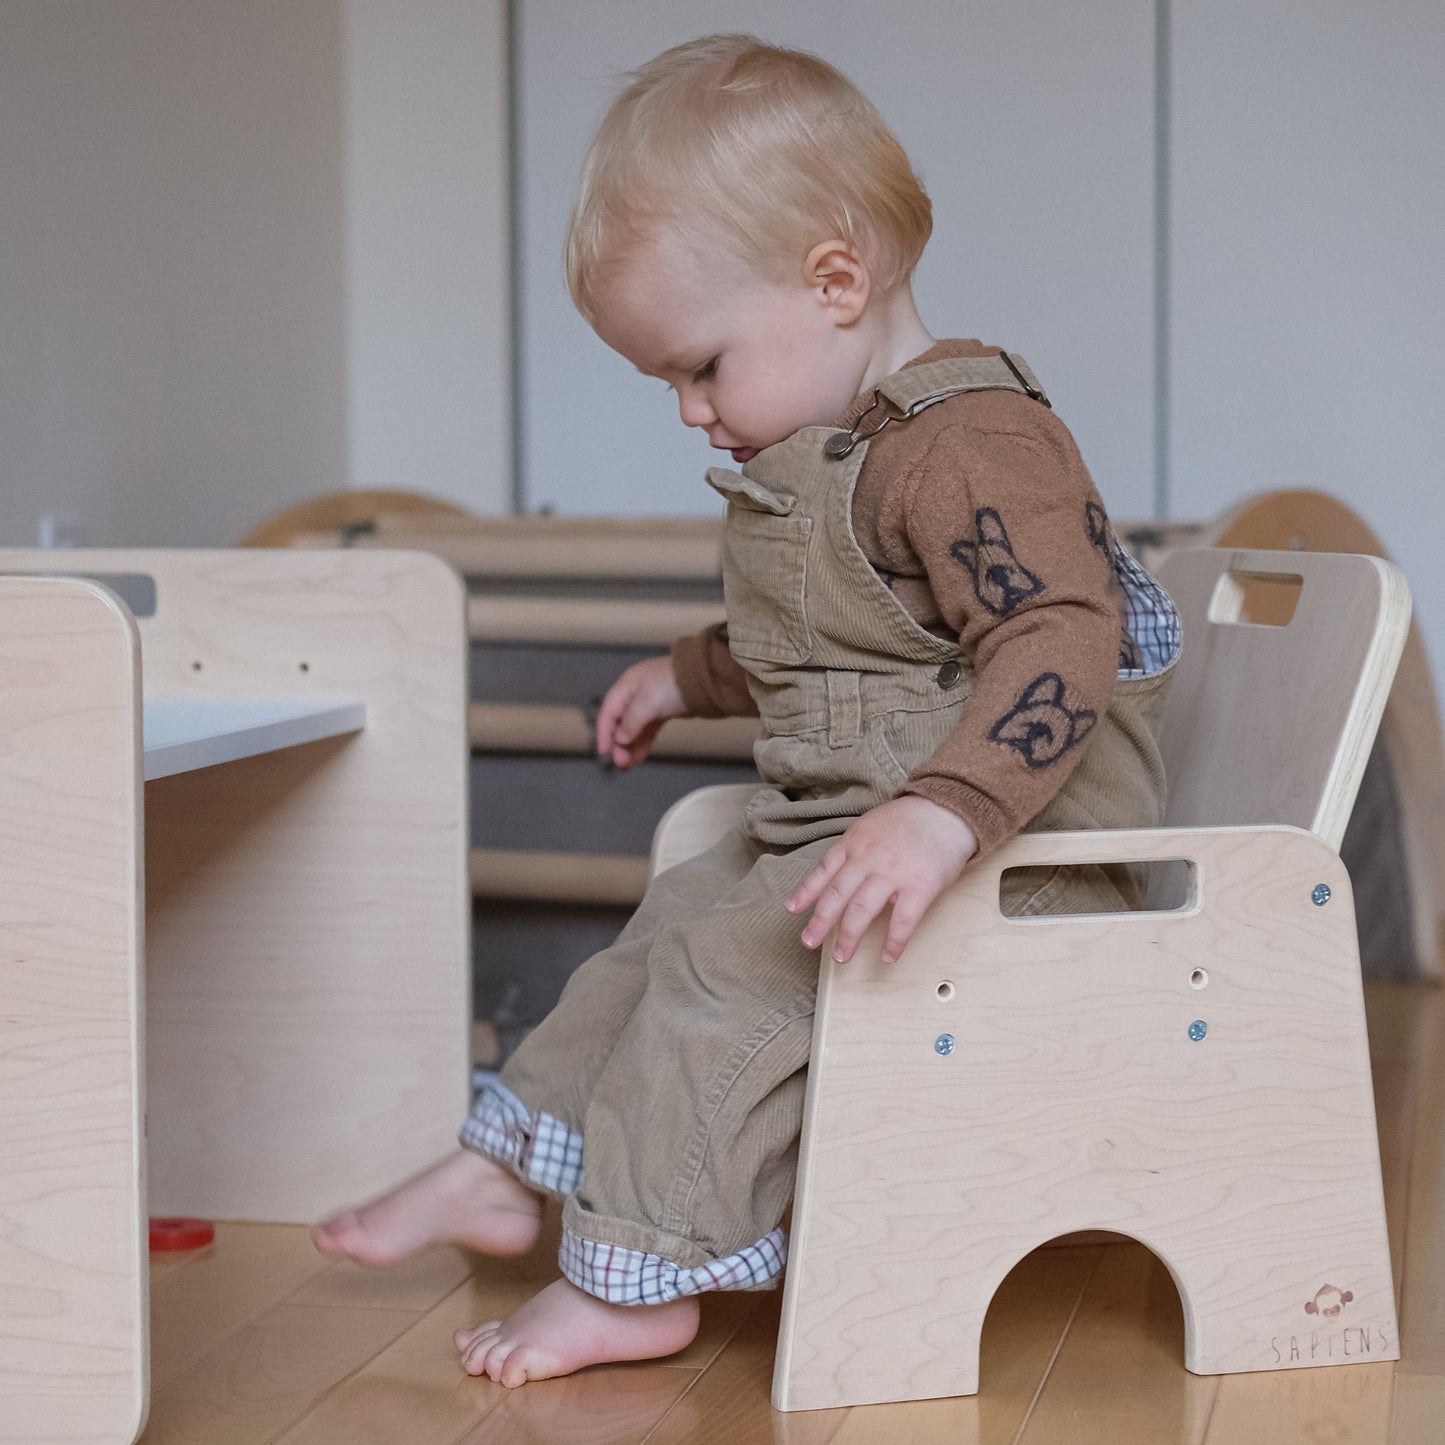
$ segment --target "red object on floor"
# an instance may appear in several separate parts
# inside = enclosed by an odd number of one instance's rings
[[[212,1243],[216,1234],[212,1221],[193,1218],[163,1217],[153,1218],[149,1222],[149,1249],[154,1252],[186,1251],[201,1248]]]

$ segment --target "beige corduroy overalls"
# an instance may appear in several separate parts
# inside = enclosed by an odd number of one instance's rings
[[[741,472],[711,468],[707,480],[729,501],[723,543],[728,646],[749,677],[765,730],[754,755],[765,785],[749,802],[743,827],[714,848],[658,876],[617,942],[578,968],[555,1008],[482,1091],[461,1135],[463,1143],[511,1165],[527,1183],[565,1197],[562,1270],[579,1287],[615,1303],[655,1303],[708,1289],[764,1287],[781,1271],[786,1244],[778,1224],[793,1186],[819,963],[784,903],[854,818],[887,800],[952,730],[973,688],[973,670],[956,646],[917,624],[874,571],[853,537],[852,493],[879,416],[876,412],[850,434],[809,427],[757,455]],[[1155,737],[1170,670],[1122,680],[1073,773],[1029,829],[1153,826],[1162,817],[1164,781]],[[1038,396],[1031,374],[989,357],[942,360],[898,372],[877,388],[891,425],[957,392],[1005,387]],[[1075,868],[1005,884],[1005,908],[1017,914],[1134,906],[1138,893],[1127,869]]]

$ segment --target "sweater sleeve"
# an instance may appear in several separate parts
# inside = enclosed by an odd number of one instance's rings
[[[758,709],[747,686],[747,674],[731,655],[728,647],[726,622],[715,624],[698,632],[675,640],[670,651],[673,673],[690,716],[698,717],[758,716]]]
[[[1059,791],[1079,761],[1090,733],[1108,708],[1120,658],[1121,595],[1109,550],[1100,539],[1109,534],[1097,493],[1067,429],[1049,412],[1021,399],[1005,411],[1005,426],[952,425],[941,429],[905,479],[901,500],[908,543],[924,570],[944,621],[975,668],[975,689],[954,728],[932,756],[912,772],[898,793],[920,795],[961,815],[975,831],[982,855],[1022,829]]]

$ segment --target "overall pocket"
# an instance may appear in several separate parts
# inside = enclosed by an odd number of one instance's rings
[[[785,666],[800,666],[810,660],[814,646],[806,615],[807,556],[813,534],[812,518],[793,514],[794,498],[769,490],[725,468],[710,468],[707,481],[725,496],[729,503],[722,541],[723,576],[729,647],[736,659]]]

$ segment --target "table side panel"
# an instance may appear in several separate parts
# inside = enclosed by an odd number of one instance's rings
[[[137,638],[131,617],[111,596],[88,582],[0,576],[0,1442],[65,1441],[126,1445],[142,1427],[148,1390],[140,1024],[140,724]]]

